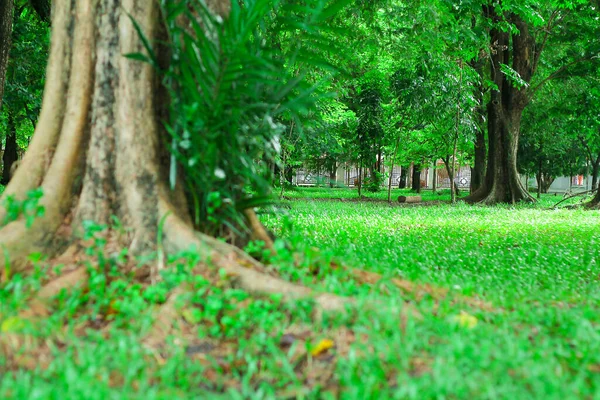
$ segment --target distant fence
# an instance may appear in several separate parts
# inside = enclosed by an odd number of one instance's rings
[[[450,189],[450,180],[446,169],[443,163],[438,163],[437,169],[427,168],[422,170],[420,175],[421,187],[427,189],[431,189],[433,185],[434,173],[435,175],[435,187],[441,189]],[[331,181],[331,176],[304,169],[297,170],[294,183],[300,186],[306,186],[329,185]],[[346,169],[343,165],[337,175],[337,179],[334,184],[350,187],[354,187],[358,181],[359,169],[353,167]],[[469,189],[471,184],[471,169],[468,165],[457,168],[456,175],[454,180],[460,189]],[[406,180],[406,186],[409,187],[412,179],[411,170],[402,171],[402,167],[396,166],[392,172],[392,187],[399,187],[404,172]],[[389,175],[382,183],[382,187],[386,187],[388,184]],[[385,172],[389,173],[389,170]]]

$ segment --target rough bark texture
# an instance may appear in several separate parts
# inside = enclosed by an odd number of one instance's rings
[[[33,139],[20,167],[6,189],[4,196],[13,195],[18,200],[24,199],[29,190],[41,186],[44,194],[41,203],[45,208],[45,215],[36,219],[29,229],[22,218],[9,223],[0,229],[0,247],[13,272],[25,269],[27,256],[35,251],[51,255],[76,244],[81,237],[81,222],[87,220],[108,224],[114,214],[127,229],[120,245],[128,247],[130,255],[175,253],[194,247],[205,261],[235,276],[239,286],[247,290],[283,294],[284,298],[291,299],[313,295],[311,290],[270,275],[262,265],[237,248],[197,232],[192,227],[184,193],[178,185],[174,191],[168,188],[168,160],[159,144],[165,132],[160,127],[169,100],[163,96],[164,91],[150,65],[125,58],[124,54],[145,52],[130,17],[134,19],[151,43],[161,43],[166,38],[161,28],[157,2],[144,0],[60,0],[53,3],[52,40],[42,111]],[[344,309],[348,300],[322,293],[313,297],[323,309]],[[222,1],[214,6],[225,18],[229,9]],[[6,210],[0,207],[0,221],[5,220]],[[158,44],[155,50],[159,59],[164,57]],[[164,234],[159,238],[159,224]],[[158,266],[164,261],[159,255]]]
[[[13,115],[9,114],[8,116],[6,142],[3,155],[3,170],[1,183],[4,185],[8,184],[11,178],[11,172],[13,168],[14,163],[18,161],[18,149],[16,133],[16,128]]]
[[[12,30],[13,24],[14,2],[13,0],[0,0],[0,107],[1,109],[4,91],[9,55],[12,44]]]
[[[499,90],[493,90],[487,107],[488,119],[488,162],[485,180],[479,190],[465,199],[470,202],[480,202],[488,204],[503,203],[514,203],[525,200],[529,202],[533,200],[521,183],[517,169],[517,153],[522,113],[529,101],[529,94],[527,88],[517,88],[514,82],[509,82],[505,74],[501,73],[501,64],[510,65],[520,76],[523,81],[530,82],[533,75],[535,60],[538,56],[535,52],[535,44],[526,24],[520,17],[514,14],[509,14],[509,19],[519,31],[511,36],[507,33],[495,28],[490,31],[491,61],[491,78]],[[502,19],[496,12],[493,6],[485,6],[485,15],[495,23],[499,23]]]

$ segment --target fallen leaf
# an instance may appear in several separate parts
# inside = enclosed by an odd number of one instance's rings
[[[454,317],[454,319],[460,326],[465,327],[469,329],[473,329],[477,324],[478,322],[477,318],[463,311],[458,315]]]
[[[311,354],[314,358],[315,357],[325,352],[330,349],[334,346],[334,342],[332,340],[328,339],[323,339],[311,350]]]
[[[25,323],[24,320],[16,316],[13,316],[8,318],[4,320],[0,326],[0,332],[6,333],[7,332],[17,332],[21,330],[25,327]]]

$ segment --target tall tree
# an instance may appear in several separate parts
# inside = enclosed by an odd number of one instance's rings
[[[599,29],[590,20],[591,5],[578,2],[551,2],[544,4],[537,2],[514,2],[501,0],[496,2],[483,2],[484,15],[491,24],[489,48],[491,64],[490,77],[493,84],[490,100],[487,107],[488,121],[488,149],[489,153],[486,176],[483,184],[480,189],[466,199],[471,202],[493,203],[513,203],[532,198],[521,183],[517,169],[517,152],[523,112],[539,88],[551,79],[558,78],[573,72],[580,63],[593,60],[597,49],[597,44],[584,40],[572,46],[572,50],[564,53],[555,50],[553,59],[544,62],[548,65],[543,67],[542,54],[548,53],[547,48],[553,46],[560,48],[560,43],[573,40],[572,33],[567,31],[566,26],[578,30],[580,34],[589,37]],[[556,70],[547,73],[545,77],[534,81],[534,77],[543,69],[547,70],[556,65]],[[546,19],[539,19],[542,14],[546,15]],[[573,54],[576,49],[579,55]]]
[[[170,141],[164,126],[170,103],[153,67],[138,59],[151,48],[150,56],[159,67],[169,62],[171,49],[165,46],[167,33],[160,17],[158,2],[142,0],[58,0],[54,2],[51,46],[42,110],[35,134],[20,167],[3,194],[20,202],[30,190],[40,187],[44,195],[40,201],[46,212],[28,229],[24,218],[10,222],[0,230],[0,244],[13,270],[19,270],[26,266],[26,257],[33,252],[56,253],[80,238],[82,221],[92,221],[109,226],[114,215],[129,229],[118,238],[132,255],[182,251],[194,247],[214,265],[238,276],[240,287],[253,291],[277,292],[288,298],[310,295],[310,290],[263,273],[261,265],[236,248],[198,231],[201,227],[194,223],[182,179],[173,182],[169,151],[163,144]],[[169,38],[203,36],[206,40],[196,45],[200,52],[190,51],[192,57],[220,54],[228,49],[220,47],[227,34],[221,29],[240,27],[245,8],[225,0],[208,1],[213,16],[198,23],[198,13],[204,9],[176,7],[185,14],[168,19],[183,27]],[[342,308],[344,302],[335,296],[323,295],[315,297],[318,303],[329,309]],[[217,73],[227,65],[212,58],[203,61],[212,69],[196,71],[208,74]],[[217,169],[209,172],[221,179],[238,179]],[[207,160],[197,158],[195,166],[202,167]],[[6,209],[0,211],[0,221],[6,221]],[[217,100],[213,91],[201,94]],[[246,73],[236,64],[234,72]],[[172,1],[162,3],[177,6]],[[246,269],[242,264],[255,266]],[[248,35],[256,31],[244,30]],[[215,123],[232,123],[222,120]]]

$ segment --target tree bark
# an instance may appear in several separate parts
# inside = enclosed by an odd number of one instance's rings
[[[33,251],[53,256],[81,239],[81,222],[88,220],[111,226],[112,215],[117,217],[128,233],[119,236],[121,244],[131,256],[175,253],[194,247],[205,262],[237,276],[240,287],[251,292],[281,293],[286,300],[314,295],[311,290],[267,274],[264,267],[237,248],[194,230],[181,183],[172,191],[169,186],[169,156],[162,141],[168,137],[162,126],[168,100],[158,78],[150,65],[123,57],[124,54],[143,53],[144,47],[129,16],[136,22],[154,47],[159,60],[166,59],[165,49],[157,45],[167,39],[161,26],[158,2],[143,0],[58,0],[54,3],[51,47],[42,110],[33,139],[16,173],[3,194],[23,201],[30,189],[41,187],[44,195],[39,204],[45,208],[45,214],[35,219],[28,229],[24,217],[9,223],[0,229],[0,248],[13,273],[27,270],[27,258]],[[316,295],[315,301],[325,309],[341,310],[346,306],[340,297],[325,295]],[[227,2],[220,1],[221,16],[226,19]],[[0,221],[5,221],[6,209],[0,208]]]
[[[419,164],[414,164],[412,171],[412,182],[411,189],[417,193],[421,193],[421,165]]]
[[[529,100],[529,94],[526,87],[517,88],[514,82],[509,82],[505,74],[501,73],[501,64],[512,65],[512,69],[516,71],[524,82],[530,82],[533,73],[533,69],[535,48],[533,39],[526,25],[521,18],[514,14],[510,14],[509,18],[519,32],[512,35],[512,47],[509,34],[496,27],[490,30],[491,60],[491,79],[497,85],[497,90],[493,90],[487,107],[488,119],[488,162],[484,184],[476,192],[464,199],[469,202],[479,202],[487,204],[506,203],[513,203],[533,200],[520,181],[517,169],[517,152],[522,114]],[[494,6],[485,6],[486,16],[498,24],[502,18],[496,13]]]
[[[18,153],[17,136],[16,127],[13,114],[9,113],[8,115],[6,143],[3,156],[3,162],[2,185],[7,185],[11,178],[11,170],[13,165],[18,159]]]
[[[362,160],[359,165],[358,176],[358,197],[360,198],[362,195],[362,177],[363,171]]]
[[[457,183],[455,181],[455,176],[450,164],[450,156],[446,156],[443,160],[445,168],[449,178],[450,182],[450,190],[455,192],[457,196],[458,195],[460,194],[460,190]]]
[[[596,193],[592,201],[587,204],[588,209],[589,208],[593,208],[598,209],[600,208],[600,189],[599,191],[597,187]]]
[[[538,169],[536,179],[537,177],[537,186],[538,184],[537,191],[537,198],[540,199],[541,197],[543,182],[543,161],[541,157],[540,156],[538,163]]]
[[[435,194],[437,191],[437,170],[436,165],[437,161],[435,161],[433,165],[432,172],[432,192]]]
[[[400,178],[399,183],[399,189],[403,189],[407,187],[407,179],[408,181],[407,175],[408,167],[403,167],[401,166]]]
[[[329,178],[330,182],[329,183],[330,188],[334,188],[337,183],[337,174],[336,176],[337,168],[337,164],[336,160],[333,160],[330,165]]]
[[[0,108],[1,110],[6,78],[10,50],[12,46],[13,15],[14,11],[14,0],[0,0]]]
[[[475,131],[474,154],[474,164],[471,170],[471,184],[470,189],[472,193],[476,192],[484,183],[486,166],[487,150],[485,140],[485,132],[483,128],[485,119],[484,94],[483,80],[484,74],[483,69],[484,63],[481,59],[477,62],[472,62],[471,65],[477,72],[480,78],[480,82],[475,91],[475,98],[478,105],[475,111],[477,120],[476,130]]]
[[[600,172],[600,155],[599,153],[596,159],[593,163],[592,170],[592,178],[591,189],[594,190],[598,188],[598,179]]]

